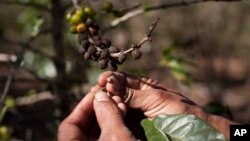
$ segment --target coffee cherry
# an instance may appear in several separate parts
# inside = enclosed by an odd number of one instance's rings
[[[140,50],[138,49],[134,49],[131,54],[134,59],[139,59],[140,58],[142,54]]]
[[[81,19],[83,22],[87,19],[87,16],[83,9],[78,9],[75,13],[75,15],[78,15]]]
[[[85,13],[86,13],[89,18],[95,18],[93,17],[97,14],[96,13],[91,7],[84,7],[84,9],[83,9]]]
[[[113,4],[110,2],[105,2],[103,5],[103,10],[105,10],[107,12],[111,12],[113,9]]]
[[[80,42],[80,44],[82,40],[88,40],[88,33],[79,33],[78,35],[78,39]]]
[[[94,23],[92,19],[89,18],[87,19],[85,24],[89,27],[91,27],[93,24]]]
[[[96,52],[96,48],[93,46],[91,46],[89,47],[87,52],[91,55],[95,53]]]
[[[108,47],[112,46],[111,45],[111,41],[107,39],[102,39],[103,44],[104,44]]]
[[[86,51],[86,49],[81,47],[80,49],[79,47],[79,54],[84,55]]]
[[[90,46],[90,42],[86,39],[84,40],[82,40],[81,43],[82,47],[86,49],[87,48]]]
[[[92,53],[91,59],[94,61],[98,61],[99,60],[99,56],[98,55],[94,53],[93,55]]]
[[[86,60],[91,58],[91,54],[88,52],[87,51],[84,55],[84,59],[86,59]]]
[[[110,60],[108,64],[109,70],[114,71],[116,71],[118,69],[117,66],[117,65],[114,60]]]
[[[109,50],[110,53],[115,53],[120,52],[120,49],[115,47],[110,47]]]
[[[86,31],[87,29],[86,25],[83,23],[81,23],[77,25],[76,29],[78,33],[82,33]]]
[[[108,48],[105,44],[101,43],[100,48],[103,49],[107,49]]]
[[[77,32],[76,26],[75,25],[71,25],[70,27],[70,31],[72,34],[76,34]]]
[[[100,69],[106,69],[108,65],[108,60],[106,59],[101,59],[98,63]]]
[[[82,22],[82,19],[80,15],[76,14],[75,14],[71,17],[70,21],[71,25],[76,25]]]
[[[68,22],[70,22],[70,21],[72,17],[72,12],[71,14],[70,12],[66,14],[66,17],[65,17]]]
[[[118,59],[118,60],[121,64],[124,63],[125,59],[126,61],[126,56],[123,51],[119,54]]]
[[[108,57],[109,55],[109,54],[108,50],[102,50],[100,53],[100,58],[103,59]]]
[[[101,41],[102,40],[100,36],[96,35],[97,36],[93,36],[92,38],[94,42],[99,41]]]
[[[98,47],[100,47],[102,44],[101,40],[97,40],[95,41],[94,39],[94,45]]]
[[[90,27],[89,30],[89,31],[92,36],[96,36],[98,34],[98,30],[95,29]]]

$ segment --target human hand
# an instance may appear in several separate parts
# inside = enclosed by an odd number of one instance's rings
[[[179,93],[169,89],[163,86],[158,82],[150,78],[133,76],[125,73],[108,71],[101,74],[98,81],[98,85],[101,87],[105,87],[111,95],[117,95],[121,97],[126,104],[128,108],[138,109],[143,112],[145,116],[149,119],[154,119],[157,115],[162,114],[178,114],[182,113],[187,114],[192,114],[199,117],[205,121],[209,123],[221,132],[229,139],[229,125],[235,123],[221,116],[211,115],[207,113],[201,108],[193,102]]]
[[[101,87],[105,87],[111,95],[117,95],[122,97],[122,98],[129,108],[140,109],[144,114],[147,118],[152,119],[156,116],[160,114],[176,114],[181,113],[194,114],[206,120],[207,116],[202,110],[202,109],[190,100],[182,95],[161,85],[159,82],[150,78],[143,77],[139,77],[123,73],[107,71],[101,74],[98,81],[98,85]]]
[[[107,93],[100,91],[102,87],[96,86],[91,89],[91,90],[81,101],[76,107],[73,111],[60,125],[58,131],[58,141],[89,141],[93,140],[108,141],[134,141],[135,139],[133,135],[123,123],[123,117],[126,112],[126,106],[122,102],[121,98],[114,96],[110,97]]]

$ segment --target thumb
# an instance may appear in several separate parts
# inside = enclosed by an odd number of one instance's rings
[[[118,108],[117,104],[111,99],[107,93],[102,91],[98,91],[95,95],[94,104],[94,110],[96,115],[97,121],[102,131],[106,130],[107,131],[111,129],[117,129],[122,126],[124,126],[122,115],[122,114]]]

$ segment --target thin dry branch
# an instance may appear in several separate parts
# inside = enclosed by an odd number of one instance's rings
[[[162,3],[162,4],[149,7],[143,8],[142,6],[140,9],[136,9],[127,13],[121,17],[116,19],[111,22],[109,28],[111,28],[115,27],[121,23],[127,21],[129,19],[142,14],[150,11],[157,10],[167,9],[170,8],[182,6],[187,6],[200,3],[209,2],[238,2],[242,0],[191,0],[193,1],[181,0],[183,1],[178,1]]]
[[[150,25],[149,30],[147,34],[145,36],[140,42],[132,44],[130,48],[124,51],[123,50],[124,54],[127,54],[131,52],[135,49],[136,49],[140,48],[143,44],[149,41],[151,41],[152,32],[156,29],[155,28],[157,25],[160,19],[161,18],[158,18]],[[117,57],[119,56],[121,52],[117,52],[119,53],[113,53],[109,55],[112,57]]]
[[[16,71],[20,65],[23,59],[23,51],[21,51],[17,56],[17,60],[15,61],[13,66],[12,66],[8,75],[7,78],[4,88],[4,89],[0,97],[0,107],[1,109],[6,98],[9,91],[12,80],[14,75]]]

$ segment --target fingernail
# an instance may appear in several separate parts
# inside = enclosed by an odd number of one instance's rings
[[[95,97],[96,101],[100,102],[101,101],[108,101],[109,99],[109,97],[107,93],[102,91],[98,91],[95,95]]]

